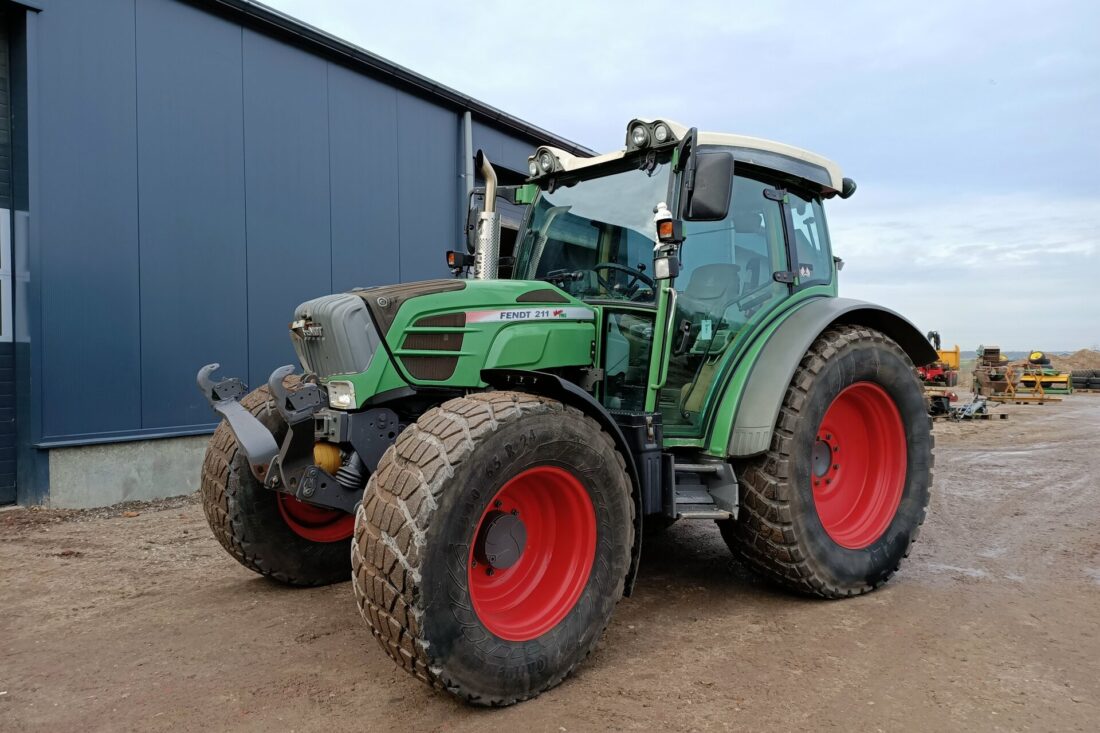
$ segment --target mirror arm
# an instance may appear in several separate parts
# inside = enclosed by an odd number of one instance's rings
[[[697,128],[692,127],[680,142],[677,148],[677,163],[674,172],[684,171],[677,190],[676,186],[677,180],[676,175],[670,176],[668,192],[666,199],[670,204],[674,203],[675,218],[682,219],[685,208],[686,194],[690,191],[684,187],[690,175],[694,187],[695,154],[697,134]]]

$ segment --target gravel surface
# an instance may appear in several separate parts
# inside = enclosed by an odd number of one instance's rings
[[[1100,712],[1100,395],[1073,395],[1056,405],[1003,407],[1011,419],[965,424],[937,424],[936,482],[929,519],[909,561],[886,588],[856,600],[828,602],[803,599],[774,590],[732,560],[712,523],[682,523],[648,542],[636,595],[623,601],[595,656],[562,686],[528,703],[498,711],[470,709],[400,673],[369,636],[345,584],[314,590],[286,589],[246,572],[215,543],[194,497],[86,512],[0,511],[0,731],[194,730],[299,731],[325,730],[572,731],[615,729],[728,730],[1096,730]]]

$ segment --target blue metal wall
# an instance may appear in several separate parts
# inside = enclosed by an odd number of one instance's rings
[[[274,367],[294,361],[286,326],[295,305],[315,295],[361,286],[447,275],[442,256],[460,237],[461,109],[447,107],[177,0],[48,0],[36,19],[35,118],[31,213],[38,314],[33,323],[42,384],[40,446],[202,431],[212,425],[211,414],[192,383],[197,367],[212,360],[257,386]],[[478,120],[473,137],[493,159],[522,172],[535,141],[519,139]]]

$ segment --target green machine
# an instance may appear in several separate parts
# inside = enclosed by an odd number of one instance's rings
[[[561,682],[593,650],[619,599],[632,592],[645,534],[680,520],[716,521],[731,550],[768,578],[793,591],[831,599],[867,593],[885,583],[908,553],[926,514],[933,461],[930,422],[914,367],[937,360],[937,353],[913,325],[889,309],[836,296],[840,260],[832,252],[823,203],[856,190],[836,164],[810,152],[768,140],[695,130],[667,120],[631,120],[623,149],[587,159],[545,146],[534,151],[525,185],[498,188],[491,163],[479,155],[486,204],[471,211],[468,248],[447,254],[456,278],[370,288],[320,297],[296,308],[289,331],[302,367],[284,366],[251,394],[239,379],[215,379],[216,363],[199,370],[198,385],[223,421],[211,439],[200,485],[206,514],[220,544],[248,568],[287,584],[309,586],[351,579],[358,606],[374,637],[394,660],[417,678],[478,705],[505,705],[529,698]],[[501,257],[498,200],[525,206],[513,253]]]

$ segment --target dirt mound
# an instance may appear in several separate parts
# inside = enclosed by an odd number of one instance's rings
[[[1051,363],[1053,367],[1064,370],[1100,369],[1100,351],[1085,349],[1081,349],[1071,354],[1062,356],[1056,355],[1051,356]]]

